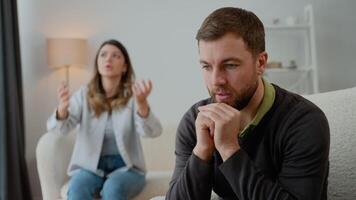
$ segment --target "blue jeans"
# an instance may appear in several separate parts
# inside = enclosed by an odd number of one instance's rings
[[[116,157],[110,156],[105,156],[100,159],[99,164],[99,169],[101,169],[107,174],[113,171],[110,176],[106,177],[101,177],[89,171],[82,169],[76,173],[72,176],[69,183],[68,196],[68,200],[92,200],[95,195],[100,193],[103,200],[127,200],[137,195],[143,188],[145,184],[145,176],[142,174],[134,170],[122,171],[115,171],[118,167],[115,167],[116,163],[120,163]]]

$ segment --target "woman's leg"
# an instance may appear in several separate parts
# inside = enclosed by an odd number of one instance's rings
[[[145,177],[144,175],[133,170],[130,170],[126,171],[116,171],[109,175],[104,183],[101,196],[102,196],[103,200],[109,200],[113,199],[120,200],[127,200],[137,195],[143,188],[145,184]]]
[[[101,188],[104,182],[103,178],[93,173],[86,170],[81,169],[81,170],[73,175],[70,180],[69,185],[68,192],[67,197],[68,195],[68,200],[92,200],[95,193],[100,191]]]

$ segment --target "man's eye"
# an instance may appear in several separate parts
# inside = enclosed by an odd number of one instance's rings
[[[209,65],[202,65],[202,69],[207,70],[208,70],[212,67]]]
[[[239,65],[235,64],[225,64],[225,66],[224,64],[225,68],[230,69],[234,69]]]

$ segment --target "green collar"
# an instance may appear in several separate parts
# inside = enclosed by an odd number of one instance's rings
[[[267,80],[263,79],[264,89],[264,94],[263,99],[257,111],[255,116],[248,126],[245,127],[242,132],[241,132],[239,137],[243,137],[248,133],[252,131],[259,123],[266,113],[269,111],[273,104],[275,99],[275,90],[271,83],[270,84]]]

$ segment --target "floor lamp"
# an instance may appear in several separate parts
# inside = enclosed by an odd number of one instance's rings
[[[78,67],[84,67],[87,65],[88,47],[86,39],[68,38],[47,38],[47,52],[48,66],[55,69],[60,68],[65,68],[66,74],[66,83],[69,88],[69,67],[75,66]]]

